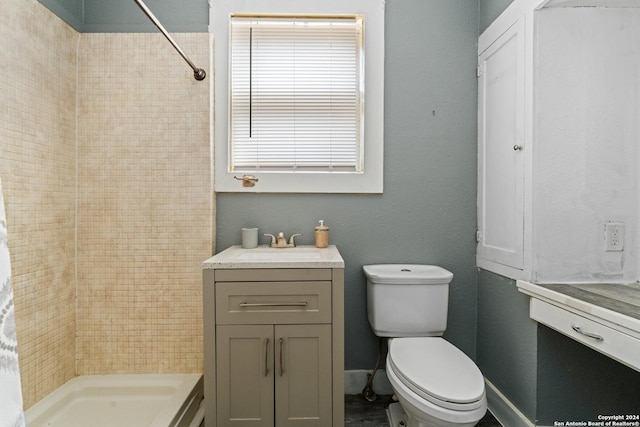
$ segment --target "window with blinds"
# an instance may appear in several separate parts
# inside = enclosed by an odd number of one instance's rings
[[[363,159],[363,100],[364,78],[363,41],[363,19],[359,16],[320,18],[261,17],[233,16],[231,20],[230,44],[229,151],[230,171],[264,171],[362,172]]]

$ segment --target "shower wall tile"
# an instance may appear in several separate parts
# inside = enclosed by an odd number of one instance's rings
[[[203,372],[201,263],[213,253],[213,203],[210,142],[211,113],[209,104],[212,73],[203,81],[195,81],[192,71],[161,34],[82,34],[79,51],[77,269],[78,273],[77,300],[77,374],[140,373],[178,373]],[[194,63],[209,71],[210,39],[208,34],[173,34],[176,40]]]
[[[16,319],[24,403],[26,409],[77,374],[135,372],[202,372],[201,262],[212,254],[214,208],[211,172],[209,95],[213,72],[202,82],[195,82],[191,71],[160,34],[78,34],[35,0],[5,0],[0,15],[0,82],[0,175],[3,181],[12,265]],[[177,34],[176,38],[195,63],[209,70],[210,42],[208,34]]]
[[[76,288],[75,266],[76,184],[76,60],[79,35],[35,0],[3,0],[0,16],[0,83],[0,172],[4,189],[12,267],[12,278],[24,405],[28,407],[75,375]]]

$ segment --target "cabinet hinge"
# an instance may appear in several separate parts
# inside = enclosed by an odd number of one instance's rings
[[[476,77],[478,78],[482,76],[482,68],[479,64],[479,66],[477,66],[476,71]]]
[[[476,233],[476,242],[480,243],[482,240],[482,232],[479,230],[477,230]]]

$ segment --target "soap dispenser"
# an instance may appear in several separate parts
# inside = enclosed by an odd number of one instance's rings
[[[319,220],[320,225],[315,227],[315,246],[318,248],[325,248],[328,246],[329,234],[329,227],[324,224],[324,220]]]

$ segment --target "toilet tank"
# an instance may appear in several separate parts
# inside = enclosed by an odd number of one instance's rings
[[[367,280],[367,303],[368,319],[373,332],[380,337],[436,336],[441,336],[446,329],[447,323],[449,284],[453,277],[452,273],[439,266],[415,264],[383,264],[362,266]]]

